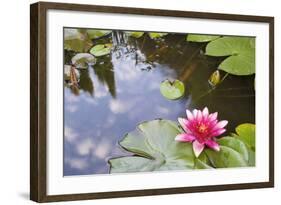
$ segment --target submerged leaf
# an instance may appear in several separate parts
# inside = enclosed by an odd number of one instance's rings
[[[119,144],[126,150],[133,153],[135,156],[115,158],[109,160],[110,168],[111,173],[137,172],[144,171],[175,170],[192,169],[194,166],[194,156],[191,144],[189,143],[180,143],[174,140],[176,135],[182,132],[176,123],[166,120],[154,120],[152,121],[144,122],[139,125],[137,129],[127,134]]]
[[[212,76],[210,76],[208,81],[210,85],[214,87],[219,84],[221,79],[219,70],[217,70],[210,75]]]
[[[231,74],[238,75],[249,75],[255,73],[255,39],[248,37],[224,37],[215,40],[209,43],[206,48],[206,55],[215,56],[229,56],[219,65],[219,69],[223,70]]]
[[[111,52],[112,44],[99,44],[97,45],[92,48],[91,47],[90,53],[97,57],[107,55]]]
[[[175,80],[171,82],[171,81],[167,79],[168,80],[163,81],[160,86],[160,91],[162,95],[166,98],[171,100],[175,100],[180,98],[184,95],[185,91],[185,87],[183,83],[184,82],[178,81],[180,80]]]
[[[89,65],[94,65],[96,62],[96,58],[92,55],[88,53],[79,53],[75,55],[71,60],[73,65],[75,65],[77,69],[78,68],[83,69],[88,68]]]
[[[193,34],[188,34],[186,38],[187,41],[196,42],[207,42],[215,40],[221,37],[217,35],[209,35]]]

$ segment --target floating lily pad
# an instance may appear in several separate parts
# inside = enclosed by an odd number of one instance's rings
[[[253,124],[247,123],[243,123],[245,124],[242,124],[237,127],[236,128],[237,135],[235,136],[245,143],[248,147],[249,148],[253,151],[255,151],[255,125]]]
[[[126,32],[128,35],[129,36],[136,38],[139,38],[143,36],[144,34],[144,32]]]
[[[209,149],[205,150],[205,154],[206,153],[213,166],[219,168],[234,167],[251,166],[255,166],[255,125],[253,124],[246,123],[238,126],[236,129],[237,134],[233,133],[231,137],[230,136],[224,137],[218,140],[221,149],[218,153]]]
[[[223,37],[210,42],[206,48],[206,55],[215,56],[229,56],[219,65],[219,69],[223,70],[231,74],[238,75],[249,75],[255,73],[255,39],[247,37]]]
[[[86,32],[86,30],[80,29],[65,29],[64,32],[64,49],[69,50],[70,50],[81,53],[86,52],[91,48],[93,44],[91,40],[88,36]]]
[[[161,33],[151,32],[147,34],[149,35],[151,39],[155,39],[163,37],[169,34],[167,33]]]
[[[240,167],[244,167],[248,166],[247,162],[240,153],[231,148],[224,146],[220,146],[220,151],[218,152],[210,149],[206,149],[205,152],[210,160],[212,164],[215,168],[221,168]]]
[[[91,47],[90,53],[93,54],[93,55],[99,57],[97,56],[102,56],[107,55],[111,52],[112,44],[100,44],[98,45],[97,45],[92,48]]]
[[[227,137],[229,136],[221,138],[221,139],[217,140],[220,145],[220,151],[215,151],[211,149],[206,149],[205,152],[214,168],[219,168],[242,167],[250,166],[248,162],[248,158],[249,158],[246,146],[242,141],[233,137]]]
[[[188,34],[186,38],[187,41],[196,42],[207,42],[215,40],[221,37],[217,35],[208,35],[192,34]]]
[[[228,136],[227,136],[218,140],[218,143],[222,146],[226,146],[233,149],[234,150],[238,152],[242,155],[245,160],[246,161],[250,160],[249,159],[248,151],[246,145],[240,140],[236,138]]]
[[[212,167],[210,162],[206,154],[204,152],[200,154],[200,156],[195,158],[194,170],[195,169],[213,169],[213,167]]]
[[[174,122],[166,120],[154,120],[141,123],[135,130],[127,134],[120,142],[121,147],[127,151],[132,153],[134,155],[115,158],[109,160],[110,168],[110,173],[145,172],[165,170],[202,169],[221,168],[253,166],[251,161],[255,154],[254,152],[250,155],[244,142],[236,137],[227,136],[219,139],[220,151],[216,151],[206,148],[199,158],[195,158],[191,143],[184,143],[175,141],[175,136],[184,131]]]
[[[96,62],[96,58],[92,55],[88,53],[79,53],[75,55],[75,56],[71,59],[73,66],[74,64],[76,68],[84,69],[89,67],[87,66],[94,65]]]
[[[109,34],[113,31],[109,30],[101,30],[87,29],[87,33],[90,39],[95,39],[100,38]]]
[[[144,171],[175,170],[192,169],[194,166],[194,155],[192,149],[192,145],[189,143],[182,143],[175,141],[174,137],[182,131],[176,123],[166,120],[152,120],[154,121],[143,122],[133,131],[127,134],[121,142],[120,140],[120,145],[126,150],[133,153],[135,155],[111,159],[109,161],[111,173],[138,172]]]
[[[185,87],[183,83],[184,82],[182,82],[178,80],[171,81],[167,79],[168,80],[163,81],[160,86],[160,91],[162,95],[166,98],[171,100],[175,100],[180,98],[184,95],[185,91]]]

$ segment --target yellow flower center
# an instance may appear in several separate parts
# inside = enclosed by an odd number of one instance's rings
[[[206,125],[202,124],[201,123],[198,127],[198,131],[201,133],[205,133],[206,132],[208,127]]]

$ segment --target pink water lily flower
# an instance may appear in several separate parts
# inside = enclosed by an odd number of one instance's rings
[[[195,109],[192,112],[186,109],[187,118],[179,118],[178,120],[182,128],[184,129],[185,133],[180,134],[176,136],[175,140],[182,142],[189,142],[193,144],[193,150],[196,157],[199,156],[206,146],[216,151],[220,150],[219,144],[216,142],[215,137],[217,137],[224,133],[227,130],[223,128],[229,123],[226,120],[218,121],[217,117],[218,113],[217,112],[209,114],[209,110],[206,106],[203,111]]]

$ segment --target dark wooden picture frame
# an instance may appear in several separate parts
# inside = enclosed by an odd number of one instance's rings
[[[274,18],[272,17],[209,13],[180,11],[166,10],[115,7],[87,5],[40,2],[31,5],[30,10],[30,78],[31,83],[30,88],[30,168],[30,199],[37,202],[45,202],[74,200],[97,199],[105,198],[124,197],[184,193],[229,190],[259,188],[274,187]],[[53,9],[71,11],[98,12],[146,15],[173,17],[179,17],[205,19],[227,20],[236,21],[261,22],[269,24],[269,78],[270,88],[269,92],[270,96],[269,103],[269,120],[269,164],[269,181],[265,182],[218,185],[175,188],[140,190],[123,191],[96,193],[61,195],[47,195],[47,133],[47,122],[46,118],[47,114],[47,105],[46,54],[46,44],[47,36],[46,14],[48,9]]]

